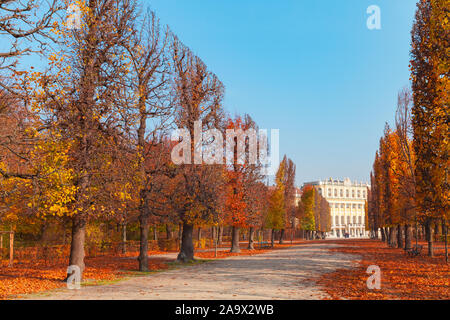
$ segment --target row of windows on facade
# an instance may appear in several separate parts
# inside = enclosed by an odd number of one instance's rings
[[[335,203],[334,206],[336,208],[340,208],[338,207],[344,208],[344,207],[348,208],[353,207],[351,208],[356,209],[356,206],[359,210],[360,209],[362,208],[362,204],[355,204],[349,205],[351,204],[346,204],[346,205],[342,203],[343,204]],[[333,207],[333,204],[331,204],[331,207]]]
[[[345,197],[344,196],[344,190],[342,189],[340,189],[339,192],[341,198]],[[357,198],[361,198],[361,190],[357,190],[356,194]],[[328,188],[328,197],[331,197],[332,195],[332,189],[330,188]],[[345,194],[347,198],[350,198],[350,190],[345,190],[346,191]],[[338,197],[338,189],[334,189],[334,197]],[[351,195],[352,198],[355,198],[355,190],[352,190]],[[366,192],[364,189],[362,192],[362,197],[365,198],[366,196]],[[319,192],[321,194],[322,194],[322,190],[320,187]]]
[[[357,219],[360,226],[362,223],[362,216],[357,216],[359,217],[353,216],[352,219],[354,221],[351,223],[355,224],[357,223]],[[339,225],[339,216],[335,216],[335,225]],[[345,223],[345,217],[343,216],[340,217],[341,223],[343,226]],[[350,224],[351,222],[350,218],[352,217],[349,216],[347,216],[347,224]]]

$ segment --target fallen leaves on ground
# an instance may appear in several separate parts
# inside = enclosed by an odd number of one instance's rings
[[[441,248],[433,258],[426,256],[426,247],[425,245],[421,255],[416,257],[408,257],[404,250],[395,248],[390,248],[380,241],[374,240],[344,240],[344,241],[332,241],[341,247],[330,248],[330,251],[359,255],[361,260],[355,255],[355,259],[358,263],[358,267],[350,269],[340,269],[334,272],[322,275],[318,282],[333,299],[390,300],[404,299],[409,300],[424,300],[433,299],[446,300],[450,299],[450,266],[446,263]],[[365,272],[370,265],[378,265],[381,270],[381,290],[368,290],[366,282],[370,275]]]
[[[36,293],[67,286],[63,280],[66,276],[67,264],[62,263],[50,264],[39,261],[24,261],[16,262],[12,268],[7,267],[7,262],[0,265],[0,300],[5,299],[12,298],[17,295]],[[138,263],[137,259],[116,256],[106,255],[95,257],[87,257],[85,260],[86,268],[83,275],[84,279],[90,282],[101,281],[105,280],[109,281],[119,279],[134,271],[138,271]],[[160,270],[168,268],[167,259],[150,257],[149,266],[149,270]]]

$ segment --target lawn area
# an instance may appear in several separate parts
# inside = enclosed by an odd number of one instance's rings
[[[389,248],[385,243],[375,240],[345,240],[341,241],[332,241],[342,246],[329,250],[345,253],[361,255],[358,268],[338,270],[330,274],[323,275],[318,282],[333,299],[392,300],[402,299],[411,300],[437,299],[442,300],[450,300],[450,266],[445,262],[442,244],[437,244],[436,256],[432,258],[426,256],[426,243],[421,243],[424,247],[421,255],[416,257],[408,257],[404,250],[400,249]],[[366,272],[369,265],[378,265],[381,270],[381,290],[368,290],[366,282],[369,276]]]

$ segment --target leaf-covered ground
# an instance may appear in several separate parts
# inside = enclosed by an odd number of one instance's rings
[[[27,294],[40,292],[63,287],[67,285],[62,281],[65,277],[68,264],[60,262],[54,264],[42,262],[44,261],[16,261],[12,268],[8,267],[8,263],[3,261],[0,267],[0,300],[22,295]],[[88,257],[85,259],[86,269],[83,276],[86,281],[94,283],[97,281],[110,281],[119,279],[138,270],[138,263],[137,259],[131,259],[127,258],[130,254],[118,256],[109,255],[94,257]],[[156,271],[168,268],[167,259],[161,258],[150,258],[149,269]],[[149,252],[149,254],[154,254],[159,252]]]
[[[425,243],[421,243],[424,247],[421,255],[417,257],[410,257],[401,249],[388,248],[383,242],[374,240],[344,240],[333,242],[343,246],[329,249],[331,250],[346,253],[356,254],[362,257],[358,268],[338,270],[330,274],[323,275],[318,282],[333,299],[346,299],[379,300],[383,299],[394,300],[400,299],[415,300],[433,299],[446,300],[450,299],[450,266],[445,262],[442,245],[438,247],[436,256],[432,258],[426,256],[427,248]],[[370,265],[378,265],[381,270],[381,290],[368,290],[366,282],[369,276],[366,271]]]

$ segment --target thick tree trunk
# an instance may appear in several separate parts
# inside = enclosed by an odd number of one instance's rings
[[[127,251],[127,224],[125,223],[123,223],[122,228],[122,252],[124,255]]]
[[[72,220],[72,236],[69,261],[69,266],[75,265],[80,268],[81,276],[82,277],[85,267],[84,261],[85,253],[84,248],[86,228],[86,222],[83,218],[76,214]]]
[[[402,226],[399,224],[397,227],[397,248],[403,248],[403,243]]]
[[[426,227],[426,239],[428,242],[428,256],[433,257],[434,252],[433,251],[433,225],[431,219],[427,219],[425,227]]]
[[[232,231],[231,248],[230,252],[234,253],[238,253],[240,252],[239,239],[239,231],[240,231],[239,227],[232,226]]]
[[[280,233],[279,244],[283,244],[285,232],[285,229],[281,229]]]
[[[384,243],[386,241],[386,237],[384,228],[381,228],[381,239]]]
[[[177,260],[183,262],[187,262],[193,260],[194,260],[193,234],[193,229],[194,229],[193,225],[185,223],[183,224],[182,239],[181,246],[179,256],[178,254]]]
[[[405,242],[404,246],[405,250],[408,250],[412,248],[412,230],[411,225],[407,224],[404,227],[405,238]]]
[[[140,253],[138,258],[139,264],[139,270],[142,272],[147,272],[148,270],[148,243],[149,227],[148,218],[142,215],[139,217],[140,227]]]
[[[250,250],[254,250],[254,229],[255,228],[251,227],[249,229],[248,246],[249,251]]]

